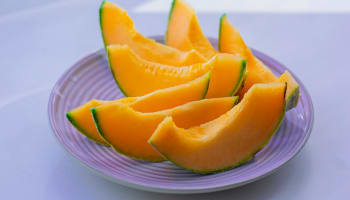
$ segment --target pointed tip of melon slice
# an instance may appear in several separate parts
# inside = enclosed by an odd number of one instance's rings
[[[300,94],[300,89],[298,84],[292,75],[287,69],[280,77],[279,80],[280,82],[284,82],[288,84],[288,87],[286,93],[286,110],[289,110],[297,106],[299,100]]]
[[[93,135],[87,132],[89,131],[83,130],[85,129],[81,127],[74,117],[72,112],[67,112],[66,115],[66,117],[68,120],[73,126],[75,128],[83,135],[90,140],[102,145],[106,146],[110,146],[109,145],[108,143],[101,140],[99,140],[92,136]]]
[[[168,19],[167,23],[168,21],[167,25],[166,32],[164,36],[164,43],[167,44],[167,39],[169,24],[169,20],[170,22],[171,18],[174,8],[175,5],[177,0],[173,0],[171,4],[170,10],[168,15]]]
[[[222,25],[225,18],[226,20],[227,14],[225,13],[220,16],[219,25],[219,29],[218,33],[219,33],[218,37],[218,41],[217,46],[218,44],[218,50],[221,51],[220,40],[221,42],[221,35]]]

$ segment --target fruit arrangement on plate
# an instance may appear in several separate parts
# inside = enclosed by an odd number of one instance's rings
[[[218,50],[214,48],[202,32],[193,8],[181,0],[174,0],[169,15],[168,26],[165,36],[165,44],[159,43],[140,34],[135,28],[132,20],[123,9],[110,2],[104,1],[100,8],[100,26],[111,73],[119,87],[126,97],[110,101],[93,99],[67,113],[67,117],[73,126],[89,139],[106,146],[111,146],[116,152],[132,158],[153,162],[170,161],[180,167],[199,173],[214,173],[236,167],[252,159],[269,141],[283,120],[285,113],[297,105],[299,97],[299,86],[288,70],[278,78],[259,59],[254,56],[243,40],[238,30],[232,26],[225,13],[220,19]]]

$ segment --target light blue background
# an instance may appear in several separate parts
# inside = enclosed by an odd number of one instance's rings
[[[277,199],[350,199],[350,171],[350,108],[349,104],[350,94],[349,62],[350,42],[350,14],[238,14],[228,13],[229,18],[234,25],[239,28],[249,45],[268,54],[285,64],[303,81],[310,92],[313,99],[315,111],[315,124],[310,140],[298,156],[274,174],[254,183],[238,188],[216,193],[197,195],[168,195],[139,191],[115,184],[94,174],[67,155],[56,141],[49,128],[47,114],[47,103],[50,90],[60,75],[80,58],[102,47],[98,23],[98,1],[35,0],[37,1],[12,1],[0,2],[0,122],[2,129],[0,143],[0,199],[26,199],[31,200],[52,199],[169,199]],[[119,1],[119,5],[129,9],[139,31],[145,35],[158,35],[164,33],[167,19],[166,13],[143,14],[130,11],[142,1],[132,0],[130,1]],[[221,13],[199,13],[199,19],[206,35],[217,37],[219,17]]]

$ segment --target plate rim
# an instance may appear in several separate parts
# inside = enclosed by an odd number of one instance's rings
[[[301,80],[287,67],[275,59],[262,52],[255,49],[251,48],[253,54],[259,58],[265,57],[264,62],[267,57],[271,65],[278,65],[287,70],[291,73],[298,83],[300,88],[302,88],[305,94],[310,110],[310,116],[306,133],[306,135],[301,143],[298,147],[294,154],[290,157],[285,159],[279,164],[275,166],[269,171],[258,176],[236,183],[229,183],[216,186],[207,186],[199,188],[182,189],[176,188],[162,187],[158,187],[145,184],[141,184],[133,182],[129,180],[119,179],[115,177],[110,176],[99,170],[89,165],[80,159],[75,153],[71,151],[62,143],[60,139],[57,135],[56,128],[52,118],[53,100],[56,94],[55,92],[62,81],[66,78],[69,73],[80,66],[84,63],[89,61],[92,57],[101,56],[105,51],[104,47],[87,55],[80,59],[73,65],[66,70],[55,83],[53,88],[51,90],[48,103],[48,117],[51,130],[56,139],[57,143],[62,146],[66,153],[68,154],[76,160],[82,165],[94,173],[115,183],[125,186],[145,191],[161,193],[176,194],[191,194],[206,193],[225,190],[235,188],[261,179],[274,173],[279,169],[284,166],[290,161],[298,155],[305,145],[309,139],[314,125],[314,107],[312,101],[311,96],[307,89]],[[162,36],[157,35],[149,37],[161,42]],[[212,41],[216,42],[218,40],[215,38],[208,38]],[[269,69],[271,67],[268,65]]]

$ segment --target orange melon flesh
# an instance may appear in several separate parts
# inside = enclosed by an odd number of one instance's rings
[[[196,79],[186,83],[172,87],[163,89],[157,90],[148,94],[144,96],[138,97],[137,100],[130,104],[133,109],[142,112],[153,112],[168,109],[192,101],[203,99],[207,93],[210,80],[210,71],[202,76]]]
[[[287,86],[286,97],[286,109],[288,110],[293,108],[296,107],[300,96],[299,87],[298,83],[296,81],[291,74],[287,71],[286,71],[279,77],[279,81],[282,82],[286,82],[288,87]]]
[[[244,71],[245,73],[245,60],[236,55],[224,54],[218,54],[206,63],[199,63],[188,66],[177,67],[151,62],[144,60],[138,56],[126,45],[114,45],[106,47],[109,60],[109,65],[115,79],[121,90],[127,96],[141,96],[156,90],[166,88],[185,83],[211,71],[211,77],[208,92],[208,97],[221,97],[233,95],[242,82]]]
[[[162,161],[165,159],[149,145],[147,141],[162,120],[167,116],[172,116],[176,124],[181,127],[189,127],[201,124],[216,118],[234,106],[238,98],[236,97],[228,97],[224,98],[208,99],[198,101],[194,101],[174,108],[157,112],[147,113],[138,112],[132,109],[129,105],[118,103],[103,105],[92,109],[93,116],[97,127],[101,135],[118,152],[132,158],[150,161]]]
[[[161,122],[149,140],[149,143],[166,158],[175,164],[187,169],[200,173],[211,173],[229,169],[237,166],[249,160],[261,149],[266,145],[273,134],[277,131],[285,112],[285,99],[286,83],[271,83],[269,84],[255,84],[247,93],[241,102],[229,111],[218,118],[203,124],[186,129],[178,127],[172,117],[168,117]]]
[[[104,0],[100,8],[100,26],[105,46],[114,44],[127,45],[138,55],[144,59],[154,62],[170,65],[176,66],[180,66],[189,65],[200,62],[205,62],[207,59],[194,50],[188,52],[184,52],[168,46],[155,42],[155,41],[143,36],[135,29],[134,24],[132,20],[127,14],[127,12],[116,5],[112,3]]]
[[[173,0],[171,9],[169,15],[167,32],[166,33],[165,40],[167,45],[171,46],[184,51],[195,50],[202,54],[204,56],[209,59],[213,57],[217,52],[212,46],[208,39],[204,35],[199,24],[197,17],[193,8],[181,0]]]
[[[84,135],[89,139],[103,145],[109,146],[109,145],[99,134],[95,126],[90,110],[90,108],[105,104],[118,102],[121,103],[130,103],[136,100],[136,98],[130,97],[129,98],[125,98],[112,101],[97,100],[95,99],[89,101],[83,105],[80,106],[72,110],[66,114],[66,117],[77,130]]]
[[[236,28],[232,26],[226,16],[227,15],[223,15],[220,19],[219,37],[218,46],[220,52],[235,54],[237,54],[243,58],[247,60],[247,69],[248,75],[245,82],[244,88],[239,92],[241,97],[248,91],[250,87],[256,83],[269,83],[277,81],[278,79],[259,59],[254,56],[243,40],[239,32]]]
[[[202,99],[207,92],[210,78],[210,74],[208,73],[190,82],[173,87],[159,90],[155,91],[144,96],[138,97],[129,97],[111,101],[96,100],[94,99],[77,108],[74,109],[67,113],[66,115],[71,124],[84,135],[88,138],[92,140],[101,144],[108,145],[108,144],[100,135],[97,130],[90,111],[91,108],[96,107],[100,105],[116,103],[117,102],[130,105],[133,109],[142,112],[153,112],[170,108],[187,103],[188,102]]]
[[[292,75],[287,71],[278,78],[257,58],[254,56],[243,40],[239,32],[236,28],[231,25],[227,18],[226,14],[221,16],[220,23],[219,38],[218,47],[220,52],[235,54],[239,55],[247,60],[247,69],[248,75],[243,88],[239,93],[239,96],[242,97],[249,89],[253,84],[258,83],[284,82],[287,82],[287,89],[286,100],[287,104],[286,109],[288,110],[296,106],[298,102],[299,96],[299,87],[297,83],[294,79]]]

